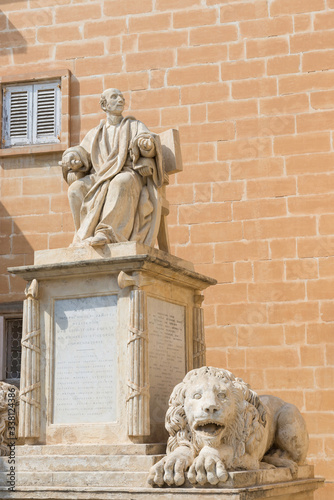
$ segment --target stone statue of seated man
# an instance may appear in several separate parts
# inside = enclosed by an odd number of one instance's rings
[[[93,246],[101,246],[108,243],[135,241],[154,246],[158,233],[161,216],[161,197],[160,190],[165,180],[159,136],[149,131],[145,125],[131,116],[123,117],[125,101],[122,92],[116,89],[108,89],[102,93],[100,103],[106,114],[106,120],[102,120],[98,126],[87,133],[80,145],[68,149],[64,152],[61,163],[64,177],[69,185],[68,195],[75,226],[75,234],[72,246],[79,246],[87,244]]]

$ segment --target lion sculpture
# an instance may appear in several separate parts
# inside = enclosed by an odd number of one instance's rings
[[[297,474],[298,466],[305,463],[308,446],[308,436],[305,423],[298,409],[292,404],[287,403],[275,396],[259,396],[241,379],[236,377],[227,370],[210,367],[203,367],[189,372],[181,383],[175,387],[170,398],[166,419],[166,428],[170,436],[167,445],[167,455],[151,468],[148,480],[151,485],[182,485],[187,477],[192,484],[203,485],[207,483],[215,485],[228,479],[228,471],[283,467],[289,467],[293,478]]]

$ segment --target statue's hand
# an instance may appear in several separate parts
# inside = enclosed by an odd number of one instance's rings
[[[155,145],[153,139],[150,137],[140,137],[138,140],[138,146],[140,150],[141,155],[145,157],[153,157],[155,154]]]
[[[205,445],[200,452],[189,469],[188,476],[189,481],[193,484],[199,483],[197,484],[203,485],[208,482],[214,486],[220,482],[224,482],[229,478],[225,466],[220,457],[218,451]]]
[[[60,163],[59,161],[59,165],[66,169],[68,171],[70,170],[75,171],[79,170],[83,165],[79,155],[75,152],[70,152],[64,154]]]
[[[144,166],[135,168],[137,169],[135,170],[141,175],[144,177],[150,176],[153,173],[151,167],[147,165]]]
[[[185,480],[185,473],[193,459],[193,453],[191,449],[185,446],[180,446],[161,460],[150,469],[148,480],[149,484],[154,485],[163,486],[164,482],[170,486],[173,485],[179,486],[183,484]]]

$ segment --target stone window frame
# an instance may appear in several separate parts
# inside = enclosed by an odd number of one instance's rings
[[[6,343],[7,345],[7,333],[5,327],[7,319],[22,319],[23,315],[23,302],[15,302],[11,303],[6,303],[0,304],[0,380],[14,385],[19,386],[20,379],[7,379],[6,376],[7,354]]]
[[[3,87],[9,85],[37,84],[52,80],[60,79],[61,91],[61,121],[60,142],[56,143],[34,144],[8,147],[4,148],[1,142],[0,154],[0,158],[15,156],[20,156],[30,154],[36,154],[65,151],[70,145],[70,72],[68,69],[62,70],[61,69],[38,73],[29,73],[14,75],[0,76],[0,137],[2,137]]]

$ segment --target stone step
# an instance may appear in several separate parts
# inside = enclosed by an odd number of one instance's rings
[[[49,456],[37,455],[28,456],[24,455],[15,457],[15,467],[17,471],[35,472],[80,471],[145,471],[147,472],[151,467],[165,455],[91,455],[87,456],[79,455],[65,455],[60,456],[56,455]],[[9,471],[9,466],[7,457],[0,457],[0,471]]]
[[[111,487],[120,488],[129,487],[144,488],[148,486],[147,482],[148,472],[112,472],[108,471],[102,472],[79,472],[75,471],[69,472],[21,472],[16,470],[15,475],[15,487],[18,488],[27,486],[28,487],[91,487],[100,488]],[[0,487],[8,486],[7,480],[8,478],[5,472],[0,472]]]
[[[80,444],[68,445],[24,445],[16,446],[15,451],[15,456],[34,455],[155,455],[164,454],[166,451],[166,444],[160,443],[155,444],[135,444],[113,445]]]

